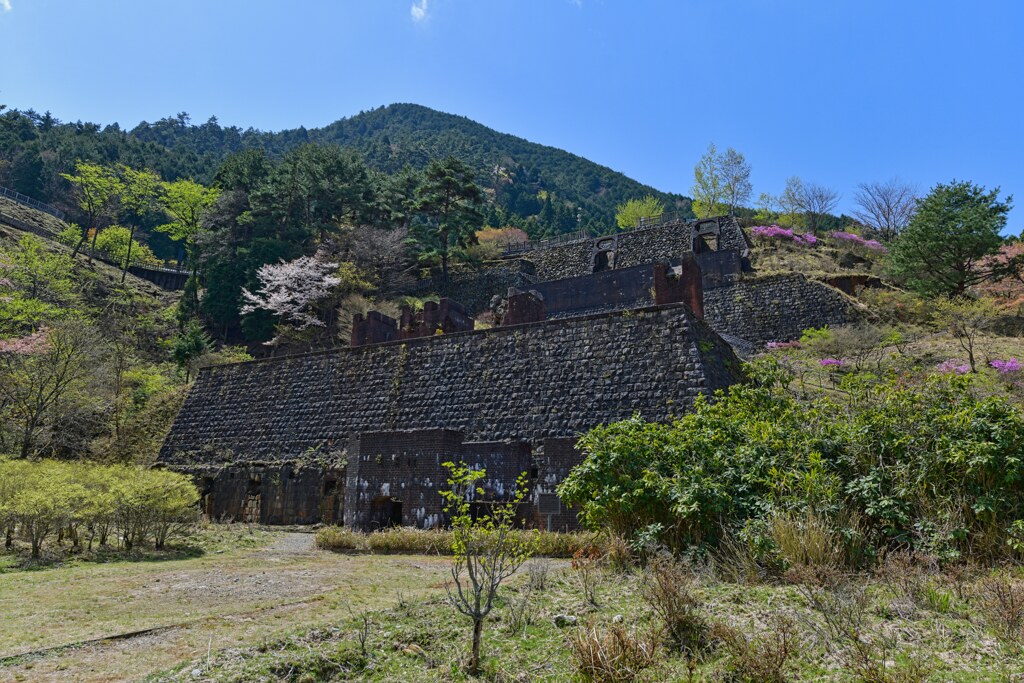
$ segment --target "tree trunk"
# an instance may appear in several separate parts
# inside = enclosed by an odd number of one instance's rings
[[[73,260],[77,255],[86,241],[88,237],[88,232],[89,228],[83,228],[81,237],[79,241],[73,250],[73,251],[71,256]],[[91,261],[91,255],[90,258]]]
[[[472,650],[469,671],[470,675],[475,676],[479,674],[480,668],[480,650],[483,621],[481,618],[474,618],[473,633]]]
[[[126,279],[126,274],[131,262],[131,256],[132,246],[134,239],[135,227],[133,223],[130,229],[129,241],[127,247],[127,254],[124,265],[121,278],[122,285]]]
[[[92,259],[92,255],[96,252],[96,244],[97,242],[99,229],[95,228],[93,231],[93,237],[91,246],[91,250],[89,256],[89,262],[91,263]]]
[[[447,291],[448,279],[448,261],[449,255],[448,248],[449,232],[445,230],[440,234],[442,242],[441,247],[442,273],[442,284]],[[448,294],[446,290],[445,295]]]
[[[34,440],[33,435],[36,424],[36,417],[32,416],[23,431],[23,436],[20,451],[20,459],[27,459],[31,453]]]

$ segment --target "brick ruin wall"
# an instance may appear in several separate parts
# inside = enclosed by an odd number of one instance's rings
[[[192,475],[201,494],[201,508],[210,520],[226,520],[268,524],[304,524],[340,522],[341,518],[345,480],[345,467],[341,461],[330,464],[296,462],[231,465],[200,465],[175,469]]]
[[[401,429],[455,429],[474,441],[522,440],[537,443],[548,437],[574,436],[598,424],[623,419],[636,412],[656,421],[687,411],[696,395],[728,386],[738,379],[737,361],[730,348],[681,304],[633,311],[536,323],[202,369],[161,449],[161,461],[182,468],[207,462],[274,462],[309,459],[344,450],[351,433]]]
[[[798,274],[782,274],[762,276],[746,275],[733,280],[707,277],[705,271],[703,294],[704,321],[716,332],[759,344],[771,341],[787,341],[799,338],[806,328],[849,324],[863,317],[854,299],[834,287]],[[545,314],[549,319],[643,307],[653,305],[654,269],[651,264],[596,273],[590,276],[526,285],[523,290],[537,292],[543,297]]]
[[[515,441],[493,442],[464,442],[462,433],[441,429],[362,433],[351,438],[349,450],[344,522],[347,527],[371,531],[394,525],[411,526],[428,529],[446,525],[448,521],[440,493],[450,473],[444,466],[445,462],[463,463],[475,469],[483,469],[487,475],[476,483],[483,493],[474,493],[477,501],[506,502],[513,494],[516,480],[522,475],[530,476],[533,467],[531,444]],[[521,511],[526,518],[530,506],[525,504]]]

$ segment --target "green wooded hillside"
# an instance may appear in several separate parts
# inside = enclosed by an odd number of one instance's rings
[[[337,144],[360,152],[372,167],[392,174],[407,165],[420,170],[431,160],[452,155],[470,164],[490,199],[492,223],[522,223],[531,218],[535,234],[555,234],[585,227],[608,229],[614,225],[615,206],[628,199],[649,194],[658,198],[671,210],[690,212],[690,200],[680,195],[661,192],[577,155],[493,130],[462,116],[447,114],[414,104],[395,104],[339,120],[321,129],[301,128],[272,132],[221,125],[215,117],[197,126],[183,113],[126,130],[117,124],[63,123],[49,114],[12,110],[0,115],[0,184],[50,203],[61,204],[68,190],[58,173],[72,171],[76,159],[100,163],[121,162],[133,167],[152,168],[168,181],[186,176],[209,184],[222,161],[231,154],[249,148],[263,149],[277,157],[305,143]]]

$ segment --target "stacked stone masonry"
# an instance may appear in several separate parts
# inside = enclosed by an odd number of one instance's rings
[[[677,304],[634,311],[565,319],[202,369],[163,446],[161,460],[182,465],[215,453],[217,458],[281,461],[344,449],[349,435],[363,431],[442,428],[461,431],[470,440],[489,441],[510,439],[537,442],[548,437],[575,436],[597,424],[622,419],[639,412],[649,419],[663,419],[685,412],[697,395],[729,386],[738,378],[737,361],[727,344],[693,316],[685,305]]]

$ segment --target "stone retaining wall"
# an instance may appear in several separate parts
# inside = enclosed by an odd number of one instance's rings
[[[344,450],[352,433],[404,429],[451,429],[461,431],[468,441],[522,440],[536,444],[548,437],[573,437],[599,424],[624,419],[637,412],[647,419],[662,420],[686,411],[696,396],[728,386],[739,379],[738,361],[728,346],[681,303],[631,311],[535,323],[325,352],[206,368],[201,371],[164,444],[160,460],[181,468],[203,462],[308,460]]]
[[[743,279],[731,286],[705,291],[704,298],[705,321],[716,331],[753,342],[788,341],[800,338],[803,330],[811,327],[834,326],[856,322],[862,315],[852,299],[835,288],[823,283],[811,280],[799,274],[781,274]]]

